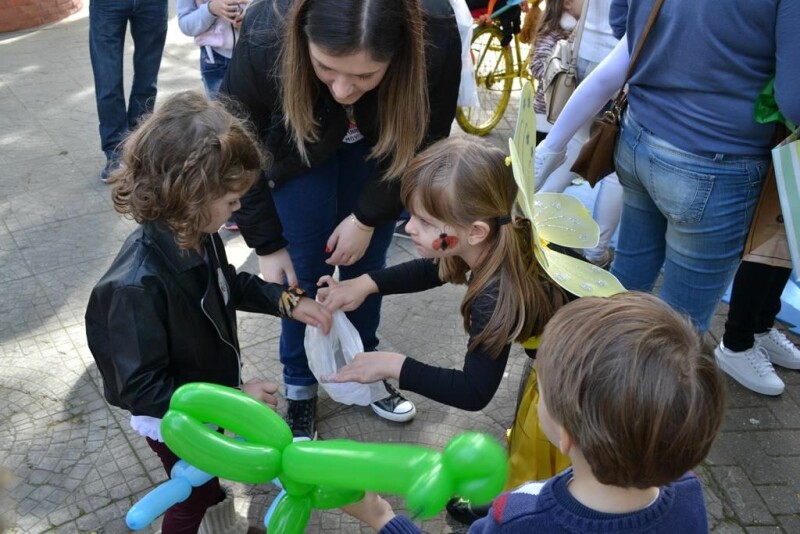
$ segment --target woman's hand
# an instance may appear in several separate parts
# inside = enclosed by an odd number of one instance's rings
[[[265,404],[273,410],[277,410],[277,398],[275,395],[278,389],[278,385],[274,383],[256,379],[252,379],[241,386],[243,392]]]
[[[330,331],[332,320],[331,312],[314,300],[307,297],[301,297],[297,304],[292,311],[292,318],[296,320],[321,329],[323,334],[327,335]]]
[[[325,262],[330,265],[351,265],[358,261],[364,254],[368,247],[374,231],[374,228],[365,225],[360,222],[352,214],[341,221],[329,238],[326,244],[326,251],[332,254]]]
[[[381,530],[385,525],[396,516],[390,504],[377,494],[367,491],[361,501],[342,507],[342,511],[356,519],[368,525],[377,532]]]
[[[322,303],[328,311],[332,312],[338,309],[345,311],[351,311],[357,309],[370,294],[378,292],[378,287],[369,275],[365,274],[354,279],[338,282],[330,276],[324,276],[319,279],[317,286],[320,287],[317,294],[318,300]]]
[[[298,283],[296,274],[290,257],[286,248],[283,248],[271,254],[258,257],[259,268],[263,279],[268,282],[281,284],[286,283],[291,286],[297,286]]]
[[[399,379],[400,373],[406,356],[398,353],[390,352],[364,352],[356,355],[351,363],[339,369],[335,375],[327,378],[332,382],[356,382],[366,384],[389,378]]]

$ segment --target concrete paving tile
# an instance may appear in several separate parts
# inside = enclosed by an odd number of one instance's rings
[[[749,408],[730,408],[726,411],[722,429],[724,431],[776,430],[781,428],[781,424],[770,411],[767,407],[753,407]]]
[[[800,431],[794,430],[779,430],[777,431],[761,433],[757,436],[760,445],[760,449],[765,453],[772,456],[796,456],[800,455]]]
[[[712,530],[713,534],[744,534],[745,530],[740,526],[732,522],[725,522],[719,524]]]
[[[57,269],[68,268],[78,260],[88,261],[95,259],[113,257],[118,250],[119,245],[130,232],[130,224],[109,213],[91,213],[66,220],[41,225],[30,228],[21,228],[11,233],[21,249],[26,260],[35,274],[43,274]],[[87,232],[91,232],[91,239],[84,239]]]
[[[786,533],[789,534],[800,532],[800,515],[794,514],[795,515],[781,516],[777,517],[779,523]]]
[[[732,508],[742,525],[770,525],[775,524],[774,518],[756,490],[750,482],[741,468],[735,467],[721,466],[723,467],[711,467],[710,470],[716,482],[721,489],[727,502]]]
[[[793,488],[783,485],[772,484],[765,486],[757,486],[756,488],[769,509],[775,515],[800,514],[800,496]]]

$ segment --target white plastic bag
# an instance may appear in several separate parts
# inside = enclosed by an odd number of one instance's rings
[[[450,0],[451,6],[454,12],[462,44],[462,55],[461,53],[462,67],[457,105],[464,107],[475,107],[480,108],[480,104],[477,91],[477,86],[474,66],[471,53],[471,44],[473,33],[473,19],[469,9],[465,0]]]
[[[306,326],[304,344],[310,369],[317,380],[333,400],[343,404],[351,405],[355,404],[365,406],[387,397],[388,393],[382,382],[378,382],[370,384],[362,384],[355,382],[336,383],[330,382],[323,382],[322,378],[334,375],[338,369],[351,362],[356,354],[364,351],[362,342],[359,333],[341,310],[337,310],[333,315],[332,329],[328,335],[323,335],[319,328]]]

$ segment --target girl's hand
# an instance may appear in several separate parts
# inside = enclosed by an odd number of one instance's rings
[[[406,356],[398,353],[390,352],[364,352],[356,355],[351,363],[339,369],[336,374],[328,379],[333,382],[356,382],[366,384],[389,378],[399,379],[400,372]]]
[[[258,257],[259,268],[263,279],[268,282],[283,284],[284,282],[291,286],[297,286],[298,283],[291,259],[286,248],[284,248],[270,254]]]
[[[318,300],[323,303],[326,309],[332,312],[338,309],[345,311],[351,311],[357,309],[370,294],[378,292],[378,287],[369,275],[365,274],[354,279],[338,282],[330,276],[324,276],[319,279],[317,286],[320,287],[317,294]]]
[[[361,224],[352,214],[341,221],[329,238],[326,245],[326,252],[333,252],[326,262],[328,265],[351,265],[358,261],[364,254],[369,244],[374,231],[374,228]]]
[[[342,507],[343,512],[368,525],[377,532],[381,530],[385,525],[396,516],[390,504],[378,495],[370,492],[366,492],[364,497],[361,501]]]
[[[314,300],[307,297],[301,297],[298,303],[292,311],[292,318],[296,320],[321,329],[323,334],[327,335],[330,331],[332,320],[331,312]]]
[[[275,411],[277,408],[277,398],[275,395],[278,389],[278,385],[274,383],[256,379],[252,379],[241,386],[242,391],[252,397],[262,402]]]
[[[221,17],[226,19],[233,23],[235,23],[237,17],[241,9],[238,0],[210,0],[208,3],[209,12],[218,17]]]

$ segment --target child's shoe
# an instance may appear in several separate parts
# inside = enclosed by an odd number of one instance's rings
[[[292,432],[295,441],[309,441],[316,440],[317,434],[315,424],[317,396],[311,399],[301,400],[287,399],[287,410],[286,421]]]
[[[372,410],[379,416],[385,419],[395,422],[407,422],[414,418],[416,414],[416,409],[413,403],[407,399],[391,385],[388,381],[384,380],[384,385],[389,394],[386,398],[375,402],[371,404]]]
[[[726,349],[721,341],[714,353],[716,361],[721,370],[745,387],[755,392],[767,395],[780,395],[784,391],[785,385],[776,373],[765,350],[758,342],[751,348],[745,351],[736,352]]]
[[[772,363],[788,369],[800,369],[800,350],[781,332],[775,328],[771,328],[767,333],[755,335],[755,340],[764,350]]]
[[[224,500],[207,509],[198,530],[198,534],[246,534],[249,528],[249,524],[247,519],[237,514],[234,505],[234,497],[232,492],[229,488],[222,486],[222,489],[225,494]]]

